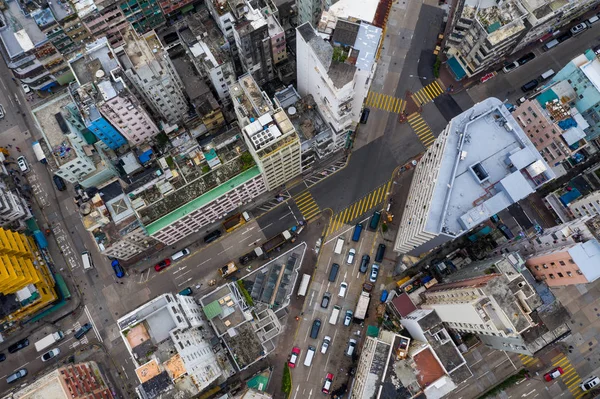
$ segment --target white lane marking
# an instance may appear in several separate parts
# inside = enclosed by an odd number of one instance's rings
[[[271,223],[267,225],[260,229],[263,230],[264,232],[264,230],[269,227],[274,223]]]
[[[176,277],[176,279],[182,278],[185,275],[193,271],[191,270],[189,270]]]
[[[286,214],[279,218],[279,220],[281,220],[288,217],[289,215],[293,215],[293,212],[290,212]]]
[[[127,378],[128,380],[129,378],[123,365],[122,368],[122,369]]]
[[[234,246],[229,246],[231,247],[226,248],[222,251],[217,254],[220,255],[224,253],[233,247]]]
[[[201,263],[200,262],[199,266],[204,264],[211,260],[213,258],[208,258],[210,259],[207,259]]]
[[[244,235],[249,232],[255,229],[256,226],[254,226],[254,227],[246,229],[243,233],[242,231],[242,235]]]
[[[176,274],[183,270],[187,268],[187,266],[183,266],[185,267],[180,267],[172,272],[174,273],[172,274]]]
[[[301,385],[298,385],[294,396],[294,399],[296,399],[300,386]]]
[[[189,278],[186,280],[178,284],[178,287],[188,283],[188,282],[192,280],[191,276],[190,278]]]
[[[246,237],[241,240],[240,239],[240,243],[245,241],[250,238],[252,238],[252,236],[248,236]]]
[[[93,319],[86,305],[85,307],[84,305],[84,310],[88,318],[92,325],[92,327],[96,335],[100,342],[103,342],[103,340],[99,333],[99,332]]]

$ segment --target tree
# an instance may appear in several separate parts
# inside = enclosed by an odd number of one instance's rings
[[[292,386],[292,382],[290,370],[288,365],[286,363],[284,370],[282,378],[282,392],[286,395],[286,399],[288,397],[291,392]]]

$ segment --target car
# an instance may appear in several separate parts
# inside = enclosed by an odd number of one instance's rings
[[[368,255],[364,255],[362,258],[361,263],[359,268],[359,272],[362,273],[366,273],[368,266],[370,262],[370,256]]]
[[[0,105],[0,119],[3,119],[5,117],[5,113],[4,108],[1,103]]]
[[[155,271],[160,271],[166,268],[171,265],[171,260],[167,258],[163,260],[154,266]]]
[[[318,319],[318,318],[314,320],[311,329],[310,336],[312,339],[316,339],[318,336],[320,329],[322,323],[320,319]]]
[[[547,381],[552,381],[552,380],[557,378],[561,375],[563,374],[563,369],[560,367],[556,367],[544,375],[544,379]]]
[[[536,88],[539,84],[538,80],[534,79],[524,84],[521,88],[521,90],[525,93],[532,90]]]
[[[372,291],[374,287],[373,284],[369,283],[363,283],[362,289],[366,292],[370,292]]]
[[[354,261],[356,251],[355,250],[351,248],[350,250],[349,248],[347,260],[347,264],[352,264]]]
[[[327,292],[325,292],[322,299],[321,303],[321,307],[325,309],[327,308],[330,302],[331,297],[331,293]]]
[[[525,97],[520,97],[522,98],[518,99],[518,103],[519,105],[522,104],[526,101],[527,101],[527,98]]]
[[[322,389],[322,392],[326,394],[330,394],[331,392],[332,382],[334,378],[334,375],[331,373],[327,373]]]
[[[505,65],[503,68],[503,72],[505,73],[509,73],[518,68],[520,65],[517,61],[513,61],[513,62],[505,64]]]
[[[220,230],[216,230],[211,232],[204,237],[204,242],[208,244],[216,240],[221,237],[222,234]]]
[[[296,365],[298,360],[300,357],[301,349],[298,347],[293,347],[288,363],[288,366],[291,368],[295,368]]]
[[[344,326],[349,326],[351,322],[353,317],[353,313],[351,310],[347,310],[345,314],[344,321]]]
[[[594,388],[600,384],[600,379],[596,376],[592,376],[584,381],[580,386],[583,391],[588,391]]]
[[[74,337],[79,340],[80,339],[85,335],[86,335],[88,331],[92,329],[92,325],[89,323],[85,323],[80,329],[75,332]]]
[[[6,382],[9,384],[14,382],[20,379],[25,377],[28,373],[27,369],[23,368],[21,369],[20,369],[15,372],[7,377]]]
[[[8,348],[8,352],[10,353],[14,353],[28,346],[29,346],[29,342],[28,338],[24,338],[9,346]]]
[[[569,32],[568,32],[563,35],[559,36],[556,40],[560,43],[561,43],[571,38],[572,36],[573,35]]]
[[[379,266],[377,264],[373,264],[371,268],[371,271],[369,280],[371,283],[375,283],[377,279],[379,270]]]
[[[31,92],[31,88],[26,84],[21,84],[22,87],[25,94],[27,94]]]
[[[115,259],[111,261],[111,265],[114,271],[117,278],[121,278],[125,276],[125,274],[124,270],[117,259]]]
[[[581,33],[587,29],[587,25],[584,23],[579,23],[571,28],[570,31],[573,36],[575,36]]]
[[[189,287],[187,287],[179,292],[178,294],[184,296],[191,296],[192,294],[192,289]]]
[[[21,172],[25,173],[29,171],[29,168],[26,160],[25,157],[21,156],[17,158],[17,163],[21,171]]]
[[[368,120],[370,112],[370,110],[369,108],[365,108],[361,116],[360,121],[361,124],[366,124]]]
[[[346,282],[342,282],[340,285],[340,289],[338,295],[340,297],[345,297],[347,291],[348,285]]]
[[[321,347],[321,353],[324,354],[326,353],[328,349],[331,342],[331,337],[329,336],[325,336]]]
[[[60,354],[60,349],[58,348],[54,348],[49,351],[45,353],[41,356],[41,360],[45,362],[55,357]]]
[[[4,353],[0,353],[0,362],[4,362],[2,361],[6,360],[6,355]]]
[[[518,59],[517,61],[519,64],[521,66],[525,64],[534,59],[535,59],[535,54],[531,52],[527,54]]]
[[[65,191],[66,189],[66,184],[63,178],[57,175],[53,175],[53,180],[56,186],[59,191]]]

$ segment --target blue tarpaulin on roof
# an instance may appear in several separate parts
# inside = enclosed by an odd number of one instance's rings
[[[139,155],[139,157],[138,158],[141,163],[144,164],[150,161],[153,151],[150,149]]]
[[[579,190],[575,188],[574,188],[570,191],[569,191],[561,196],[560,195],[560,200],[562,204],[566,207],[570,203],[581,196],[581,194]]]
[[[466,75],[465,71],[455,57],[450,57],[452,58],[448,59],[447,63],[455,77],[456,80],[459,81],[463,79]]]

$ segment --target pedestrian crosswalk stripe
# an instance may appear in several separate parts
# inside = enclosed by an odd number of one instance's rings
[[[406,101],[400,98],[381,93],[370,91],[367,96],[365,102],[365,106],[374,108],[378,108],[386,111],[398,114],[403,112],[406,106]]]
[[[538,359],[530,356],[519,354],[519,357],[521,361],[524,365],[530,365],[535,363],[539,360]]]
[[[407,119],[409,124],[421,142],[427,147],[431,145],[435,141],[435,137],[427,124],[423,119],[419,113],[414,113],[409,115]]]
[[[444,91],[441,86],[437,81],[433,81],[433,82],[420,89],[420,90],[412,94],[412,98],[418,106],[422,106],[432,101],[437,97],[444,93]]]
[[[367,212],[373,209],[384,200],[391,186],[391,181],[390,181],[378,187],[359,200],[355,202],[336,214],[331,218],[330,223],[325,235],[328,236],[340,229],[344,224],[353,222]]]
[[[305,220],[308,220],[320,213],[320,209],[309,191],[307,191],[294,198],[297,206]]]
[[[580,385],[582,381],[576,370],[570,362],[568,358],[563,354],[558,356],[557,356],[552,359],[553,366],[559,366],[563,369],[563,373],[560,378],[574,397],[579,399],[584,393],[580,390]]]

